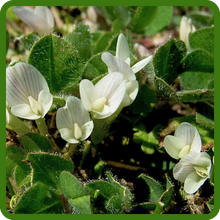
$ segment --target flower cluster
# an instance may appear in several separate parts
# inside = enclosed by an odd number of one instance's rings
[[[186,193],[190,194],[195,193],[206,180],[210,177],[211,163],[211,159],[209,155],[205,152],[201,152],[202,145],[201,138],[197,129],[193,126],[186,122],[182,122],[179,126],[172,137],[172,135],[167,135],[164,140],[164,147],[168,154],[175,159],[180,159],[179,163],[177,163],[173,170],[173,174],[174,178],[185,184],[184,185],[184,189]]]
[[[130,65],[130,55],[128,43],[124,35],[120,34],[118,38],[115,57],[109,53],[106,52],[102,54],[103,61],[108,65],[109,71],[107,75],[106,75],[94,85],[91,81],[84,79],[80,82],[79,90],[81,99],[71,96],[66,99],[66,105],[57,111],[56,120],[57,127],[61,134],[61,137],[69,143],[75,144],[88,138],[92,132],[95,125],[94,124],[93,119],[104,119],[109,117],[115,113],[117,109],[130,105],[136,97],[138,92],[138,83],[134,74],[144,67],[153,58],[151,56],[139,62],[131,68]],[[45,79],[37,69],[28,63],[19,62],[14,65],[7,68],[6,71],[6,97],[8,104],[11,108],[11,113],[16,116],[24,119],[37,120],[44,117],[50,109],[53,101],[53,97],[49,90],[48,84]],[[20,7],[14,7],[14,9],[18,14],[23,10],[28,13],[34,13],[38,14],[38,8],[36,7],[34,12],[32,8]],[[7,120],[9,120],[9,114],[6,110]]]

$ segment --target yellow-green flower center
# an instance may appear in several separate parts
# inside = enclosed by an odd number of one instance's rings
[[[190,148],[192,148],[188,145],[187,145],[185,146],[184,146],[178,155],[179,158],[182,158],[190,152]]]
[[[92,104],[92,110],[99,112],[102,112],[104,108],[104,106],[106,103],[107,99],[104,97],[102,97],[98,99]]]

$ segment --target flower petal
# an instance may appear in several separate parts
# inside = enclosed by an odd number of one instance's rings
[[[41,116],[34,114],[34,113],[31,108],[30,105],[26,104],[18,104],[20,105],[16,105],[11,108],[11,110],[12,114],[13,114],[18,117],[31,120],[35,120],[41,117]]]
[[[72,129],[73,131],[73,126],[72,119],[68,111],[67,104],[63,107],[58,109],[56,116],[56,125],[59,131],[60,130],[64,128],[67,128],[71,130]]]
[[[134,73],[136,73],[143,68],[149,63],[153,56],[152,55],[140,61],[133,66],[131,67],[133,68],[131,68]]]
[[[199,158],[201,156],[200,153],[192,151],[191,151],[178,162],[180,163],[177,163],[173,170],[173,174],[174,178],[182,182],[184,182],[186,178],[191,172],[195,171],[194,167],[196,164],[196,162]]]
[[[86,79],[85,79],[80,82],[80,96],[84,107],[87,111],[91,111],[91,108],[92,104],[95,100],[99,98],[98,91],[97,93],[97,88],[94,86],[92,82]]]
[[[119,57],[115,57],[111,54],[107,52],[104,52],[102,55],[102,59],[108,67],[110,73],[113,72],[119,72],[123,74],[125,80],[129,81],[131,80],[135,80],[136,78],[130,66],[124,61],[120,58]]]
[[[43,19],[44,19],[45,22],[42,25],[40,29],[45,33],[50,33],[54,26],[54,19],[52,14],[49,8],[45,6],[36,6],[34,12],[37,15]]]
[[[13,9],[14,13],[24,22],[35,31],[42,34],[47,33],[49,32],[45,32],[45,24],[47,25],[44,19],[35,13],[34,9],[30,7],[26,6],[14,6]]]
[[[128,66],[129,64],[130,66],[130,53],[128,43],[126,37],[121,33],[118,38],[116,48],[116,57],[118,57],[122,59],[124,61],[125,61],[129,58]]]
[[[73,130],[67,128],[63,128],[59,130],[62,138],[68,142],[69,143],[78,143],[79,141],[75,139]]]
[[[90,121],[90,117],[88,112],[84,107],[81,100],[73,96],[69,96],[66,101],[67,105],[68,111],[72,120],[71,120],[73,124],[76,123],[80,126],[78,127],[80,127],[87,122]]]
[[[189,123],[185,122],[184,122],[180,124],[175,132],[174,136],[182,140],[185,144],[186,145],[190,145],[192,151],[200,152],[201,150],[202,144],[201,139],[199,133],[196,128]]]
[[[12,66],[7,68],[6,71],[6,98],[10,107],[20,104],[29,104],[28,96],[32,96],[35,100],[38,100],[38,94],[39,94],[41,90],[45,90],[49,92],[49,88],[45,79],[37,69],[31,65],[27,63],[24,63],[20,62]]]
[[[92,131],[94,127],[94,125],[93,121],[90,121],[86,123],[81,127],[82,135],[81,140],[84,140],[88,138],[92,132]]]
[[[102,112],[99,112],[92,110],[92,114],[93,118],[98,119],[102,119],[107,117],[113,114],[110,107],[106,105],[105,104],[103,109]]]
[[[195,170],[194,172],[190,173],[187,177],[184,184],[184,189],[186,193],[191,194],[195,193],[203,184],[206,180],[208,178],[203,178],[199,176],[196,172]]]
[[[164,140],[164,147],[168,154],[175,159],[180,159],[178,155],[179,155],[180,152],[185,145],[185,143],[180,139],[176,137],[171,135],[167,135]]]
[[[38,97],[38,101],[41,105],[43,109],[42,116],[43,118],[46,115],[52,105],[53,101],[53,96],[48,91],[44,90],[43,90],[39,93]]]

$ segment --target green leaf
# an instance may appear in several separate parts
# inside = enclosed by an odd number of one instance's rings
[[[214,197],[207,203],[208,205],[208,207],[211,212],[213,211],[214,207]]]
[[[198,48],[203,49],[208,52],[214,56],[214,27],[207,27],[209,28],[204,28],[196,31],[190,35],[189,40],[191,49],[196,49]]]
[[[196,11],[192,11],[189,15],[188,17],[191,18],[192,22],[192,23],[197,29],[205,27],[209,27],[214,24],[214,16],[207,13],[197,11],[196,13]]]
[[[23,150],[20,148],[16,146],[9,146],[7,147],[6,148],[6,157],[16,154],[26,155],[25,154],[24,150]]]
[[[14,213],[17,214],[56,214],[60,213],[60,215],[63,211],[63,206],[60,200],[59,196],[49,189],[48,187],[41,183],[36,183],[23,194],[18,203],[14,209]]]
[[[103,35],[103,31],[97,31],[99,32],[90,33],[91,45],[93,51],[96,51],[96,47],[98,39]]]
[[[52,190],[57,191],[59,183],[59,177],[61,172],[65,170],[71,172],[72,172],[74,167],[73,163],[57,155],[42,153],[37,153],[33,154],[29,153],[27,159],[30,162],[33,169],[33,184],[40,182],[44,184],[50,188]]]
[[[196,103],[196,110],[197,108],[196,115],[196,120],[197,122],[211,127],[212,128],[214,128],[214,106],[206,102],[200,102]]]
[[[22,137],[23,146],[26,152],[50,152],[51,150],[51,146],[49,141],[43,136],[39,134],[35,133],[29,133]]]
[[[153,109],[152,104],[153,103],[157,103],[157,101],[158,101],[154,90],[149,89],[147,85],[145,84],[146,85],[142,85],[135,100],[131,106],[130,107],[132,110],[133,114],[137,114],[142,116],[145,117],[146,117],[148,113],[152,112]]]
[[[90,202],[90,196],[88,195],[84,195],[86,196],[75,198],[77,199],[70,199],[68,200],[70,204],[73,208],[73,212],[79,214],[93,214],[91,213]]]
[[[35,42],[39,40],[39,37],[33,33],[28,33],[30,34],[22,35],[19,39],[23,45],[24,48],[28,50],[32,50],[31,49],[35,43]]]
[[[157,14],[153,21],[150,24],[150,25],[145,28],[145,34],[147,35],[151,35],[155,34],[163,29],[168,26],[169,26],[170,23],[173,15],[173,6],[158,6]]]
[[[109,182],[104,181],[100,180],[89,183],[85,186],[85,188],[89,193],[92,196],[92,200],[94,208],[92,209],[96,209],[96,207],[99,207],[108,213],[116,214],[117,213],[125,211],[129,211],[131,208],[131,202],[133,198],[133,196],[129,190],[125,187],[124,187],[114,180],[110,173],[108,172],[106,173]]]
[[[133,10],[128,7],[124,6],[97,6],[97,7],[104,16],[107,21],[109,24],[116,20],[116,19],[120,21],[123,26],[126,27],[130,22],[133,14]]]
[[[164,204],[163,208],[165,208],[169,206],[173,196],[174,192],[174,187],[173,185],[168,188],[167,189],[161,196],[162,197],[158,200]]]
[[[108,72],[108,68],[106,64],[102,61],[101,57],[102,53],[98,53],[90,58],[85,65],[83,70],[83,74],[82,76],[83,78],[91,80],[107,72]]]
[[[197,49],[189,53],[185,56],[181,62],[183,70],[182,73],[183,71],[196,72],[205,72],[214,73],[214,56],[212,55],[208,52],[202,49]]]
[[[159,135],[162,128],[162,126],[160,125],[155,126],[153,130],[147,134],[145,126],[142,124],[139,125],[139,126],[133,129],[137,133],[134,133],[134,139],[133,137],[134,142],[139,143],[141,143],[141,148],[144,153],[149,154],[153,154],[155,151],[155,146],[157,150],[158,148],[159,150]]]
[[[137,33],[143,33],[147,26],[149,26],[155,18],[157,14],[158,10],[158,6],[139,6],[137,9],[135,14],[134,15],[130,24],[130,28],[132,32]]]
[[[181,41],[171,38],[171,39],[158,49],[155,55],[154,56],[153,62],[156,76],[159,77],[169,84],[173,83],[173,82],[177,77],[179,74],[178,70],[181,61],[186,54],[187,50],[185,44]]]
[[[184,90],[191,90],[204,89],[208,89],[210,85],[210,84],[214,79],[214,73],[200,72],[190,72],[186,71],[181,74],[180,73],[181,86],[182,86]]]
[[[184,102],[201,101],[214,101],[214,89],[199,89],[201,90],[184,91],[179,91],[175,94],[178,96],[179,101]]]
[[[22,162],[16,166],[14,172],[14,176],[17,186],[19,186],[26,177],[31,173],[31,169],[30,165],[24,162]]]
[[[120,197],[116,196],[113,196],[107,201],[106,206],[106,210],[107,214],[120,214],[122,211],[123,207],[121,205],[123,202]]]
[[[148,202],[146,201],[158,203],[159,200],[164,191],[162,185],[157,182],[152,178],[143,174],[142,174],[137,177],[135,184],[136,197],[138,197],[138,200],[142,200],[142,202]]]
[[[6,55],[9,47],[10,37],[10,36],[6,28]]]
[[[78,83],[82,74],[82,63],[78,53],[72,45],[64,39],[57,36],[53,34],[50,34],[43,37],[35,43],[31,50],[28,58],[28,62],[40,71],[45,78],[52,93],[58,92],[64,89],[72,86]]]
[[[114,37],[114,34],[116,33],[110,32],[106,32],[102,34],[99,38],[97,42],[96,47],[95,53],[97,53],[105,51],[106,49],[107,48]]]
[[[63,193],[65,198],[69,200],[68,201],[72,207],[74,212],[78,213],[79,214],[91,214],[90,203],[90,197],[78,180],[72,175],[68,172],[64,171],[60,174],[59,180],[61,192]]]
[[[90,35],[89,29],[86,25],[82,24],[79,24],[73,32],[68,35],[67,35],[65,39],[77,50],[83,62],[86,62],[92,55],[92,51]]]
[[[178,98],[177,94],[174,89],[163,80],[160,78],[155,76],[154,79],[155,79],[154,84],[155,82],[155,87],[157,96],[160,96],[165,98],[169,100],[177,101],[179,100],[179,96]]]
[[[154,211],[157,205],[157,203],[147,202],[143,202],[145,203],[140,203],[135,206],[134,206],[133,210],[134,208],[134,213],[141,214],[148,214],[152,211]]]

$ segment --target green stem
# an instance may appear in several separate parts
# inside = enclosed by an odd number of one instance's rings
[[[12,114],[8,113],[10,114],[9,125],[8,123],[8,128],[13,130],[20,136],[24,135],[28,133],[31,133],[31,131],[22,121]]]
[[[35,121],[40,132],[43,136],[49,135],[48,134],[48,130],[47,126],[45,122],[45,119],[43,118],[38,118],[40,119],[36,119]]]
[[[91,141],[89,141],[87,140],[84,145],[84,147],[83,151],[82,156],[79,167],[80,167],[80,169],[81,171],[85,158],[89,151],[91,146]]]
[[[64,158],[68,159],[73,156],[73,155],[76,151],[77,145],[79,144],[69,144],[69,148],[68,149],[64,154]]]

